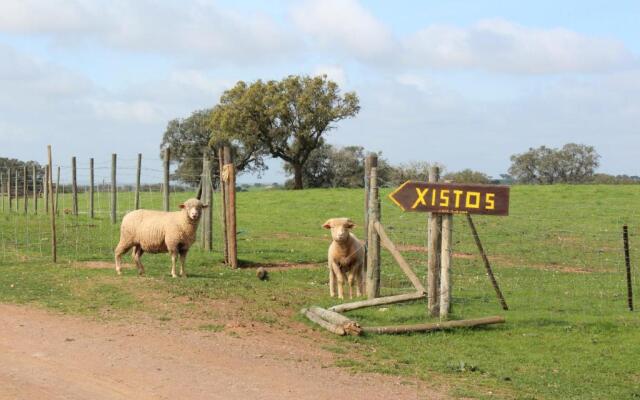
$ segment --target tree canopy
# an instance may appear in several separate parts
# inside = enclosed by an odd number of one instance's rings
[[[531,148],[525,153],[511,155],[511,166],[508,173],[521,183],[540,183],[544,184],[563,183],[583,183],[589,181],[593,177],[595,170],[599,165],[599,156],[594,147],[580,144],[569,143],[558,149],[550,148],[543,146],[535,149]]]
[[[294,188],[299,189],[303,188],[303,179],[304,167],[313,151],[324,144],[325,134],[335,128],[335,123],[346,118],[355,116],[360,109],[357,95],[353,92],[348,92],[341,96],[338,84],[327,79],[326,75],[313,77],[291,75],[279,81],[272,80],[265,82],[259,80],[249,84],[241,81],[222,95],[219,104],[214,107],[211,115],[212,141],[226,140],[232,143],[246,148],[263,150],[272,156],[283,160],[289,164],[294,174]]]
[[[199,181],[202,171],[202,158],[206,153],[211,161],[212,171],[212,176],[217,177],[219,173],[217,166],[218,157],[217,152],[218,143],[211,143],[211,129],[210,122],[212,109],[206,109],[193,112],[189,117],[174,119],[167,124],[160,147],[163,149],[170,146],[172,161],[177,163],[178,167],[175,173],[176,178],[183,182],[196,185]],[[240,172],[260,172],[266,169],[263,157],[264,153],[253,149],[235,146],[232,151],[236,168]]]

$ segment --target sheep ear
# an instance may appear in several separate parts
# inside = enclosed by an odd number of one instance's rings
[[[185,207],[185,205],[184,204],[180,204],[179,207],[179,208],[184,209]]]
[[[328,220],[321,226],[326,229],[330,229],[331,227],[331,220],[332,219]]]

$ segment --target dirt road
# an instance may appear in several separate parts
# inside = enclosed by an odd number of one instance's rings
[[[91,321],[83,318],[55,314],[24,306],[0,305],[0,399],[50,400],[157,399],[350,399],[435,399],[447,397],[417,382],[408,382],[404,379],[368,374],[351,375],[347,370],[330,367],[336,356],[315,346],[313,340],[276,332],[247,335],[230,335],[224,332],[210,332],[173,327],[168,322],[164,327],[149,321],[108,323]]]

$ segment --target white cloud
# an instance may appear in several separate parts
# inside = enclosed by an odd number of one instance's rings
[[[394,41],[391,31],[356,0],[308,0],[292,9],[291,16],[295,26],[311,39],[312,44],[326,50],[338,49],[364,59],[373,59],[385,56],[394,48]]]
[[[549,74],[573,72],[582,73],[603,72],[631,67],[638,62],[637,58],[618,40],[586,36],[563,28],[545,29],[525,27],[505,20],[495,19],[481,21],[468,28],[463,28],[446,25],[436,25],[427,27],[407,37],[403,42],[404,61],[409,65],[449,69],[477,69],[489,71],[523,74]]]
[[[52,39],[56,44],[73,46],[79,43],[99,43],[104,46],[127,51],[192,57],[199,63],[216,65],[243,62],[262,62],[267,56],[271,62],[292,54],[298,46],[298,39],[268,16],[259,13],[245,14],[224,9],[205,1],[186,2],[140,0],[134,1],[116,0],[110,1],[69,0],[8,0],[0,3],[0,31],[18,34],[33,34]]]

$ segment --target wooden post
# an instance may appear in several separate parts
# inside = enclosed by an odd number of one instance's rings
[[[227,194],[226,183],[223,177],[224,176],[224,172],[225,159],[224,150],[221,146],[218,150],[219,166],[219,175],[220,187],[222,202],[221,200],[222,212],[222,223],[223,227],[222,231],[223,235],[223,243],[224,263],[227,264],[229,263],[228,249],[228,240],[227,233],[228,229],[227,224]]]
[[[52,210],[55,209],[55,213],[58,214],[59,212],[59,190],[60,182],[61,168],[59,165],[57,168],[57,174],[55,190],[55,205],[52,201]]]
[[[203,164],[200,185],[199,184],[200,197],[204,204],[209,205],[209,207],[203,211],[203,215],[201,227],[202,246],[207,251],[211,251],[212,247],[212,226],[211,222],[212,216],[211,198],[212,198],[211,192],[212,190],[210,182],[211,180],[210,165],[210,161],[206,152],[203,156]]]
[[[72,213],[74,216],[78,216],[78,203],[77,180],[77,171],[76,158],[77,157],[73,156],[71,161],[72,177]]]
[[[136,209],[136,210],[140,208],[140,199],[141,177],[141,172],[142,154],[138,152],[137,163],[136,178],[135,199],[134,209]]]
[[[11,169],[7,167],[7,189],[8,205],[8,209],[10,213],[12,210],[13,205],[13,201],[11,195]]]
[[[110,215],[111,223],[114,224],[116,223],[117,215],[117,183],[116,179],[117,159],[117,154],[113,153],[112,155],[111,170],[111,204]]]
[[[56,226],[56,214],[53,210],[53,184],[51,174],[49,174],[48,187],[48,191],[50,196],[50,200],[52,205],[51,220],[51,236],[52,240],[51,243],[52,256],[52,260],[55,264],[57,261],[57,249]],[[53,170],[52,169],[52,154],[51,145],[48,145],[48,159],[49,171]]]
[[[429,213],[428,220],[428,235],[427,286],[428,310],[429,315],[434,316],[439,316],[439,283],[441,241],[442,219],[441,215],[437,213]],[[429,173],[429,182],[438,182],[440,172],[438,166],[431,166]]]
[[[19,180],[18,169],[16,168],[14,175],[14,187],[15,207],[15,211],[18,212],[19,210],[19,185],[18,187]]]
[[[163,207],[164,211],[169,211],[170,207],[170,199],[169,195],[170,191],[169,184],[170,177],[169,173],[170,161],[170,149],[168,146],[165,150],[164,154],[163,171],[164,169],[163,202]]]
[[[229,146],[224,146],[225,163],[224,172],[226,176],[227,188],[227,202],[228,212],[227,218],[228,230],[227,234],[229,265],[234,269],[238,267],[237,258],[237,239],[236,210],[236,189],[235,168],[233,162],[233,160]]]
[[[377,177],[377,167],[371,167],[370,171],[369,220],[369,224],[367,228],[368,255],[367,258],[366,283],[366,290],[368,299],[379,297],[380,291],[380,237],[375,228],[374,224],[380,220],[380,206]]]
[[[37,214],[38,210],[38,202],[37,183],[37,179],[36,166],[32,164],[32,194],[33,200],[34,214],[38,215]]]
[[[28,212],[28,186],[27,182],[28,178],[27,172],[27,168],[26,164],[24,165],[23,166],[23,209],[25,214],[29,213]]]
[[[623,227],[623,241],[625,260],[626,271],[627,285],[627,295],[628,307],[630,311],[633,311],[633,297],[632,286],[631,273],[630,254],[629,249],[628,230],[628,226],[625,224]]]
[[[442,214],[442,237],[440,281],[440,294],[439,315],[441,319],[447,319],[450,312],[451,296],[451,278],[452,256],[452,236],[453,214]]]
[[[471,229],[473,236],[479,251],[482,257],[484,264],[486,272],[495,291],[503,310],[508,310],[508,307],[498,284],[494,276],[491,266],[484,250],[477,231],[471,215],[467,213],[467,220]]]
[[[43,193],[44,200],[45,206],[45,213],[48,214],[49,212],[49,194],[48,185],[50,173],[49,166],[45,164],[45,169],[42,181]]]
[[[4,177],[2,173],[0,173],[0,196],[2,200],[2,212],[6,211],[5,210],[5,198],[4,181]]]
[[[89,163],[89,216],[93,219],[95,215],[94,203],[95,193],[94,158],[90,158]]]
[[[366,286],[366,273],[368,254],[368,238],[369,216],[370,177],[370,171],[372,166],[377,167],[377,154],[372,153],[365,157],[364,164],[364,190],[365,194],[364,213],[364,223],[363,227],[365,232],[364,238],[365,244],[365,260],[364,264],[365,272],[363,275],[364,282],[362,283]]]

